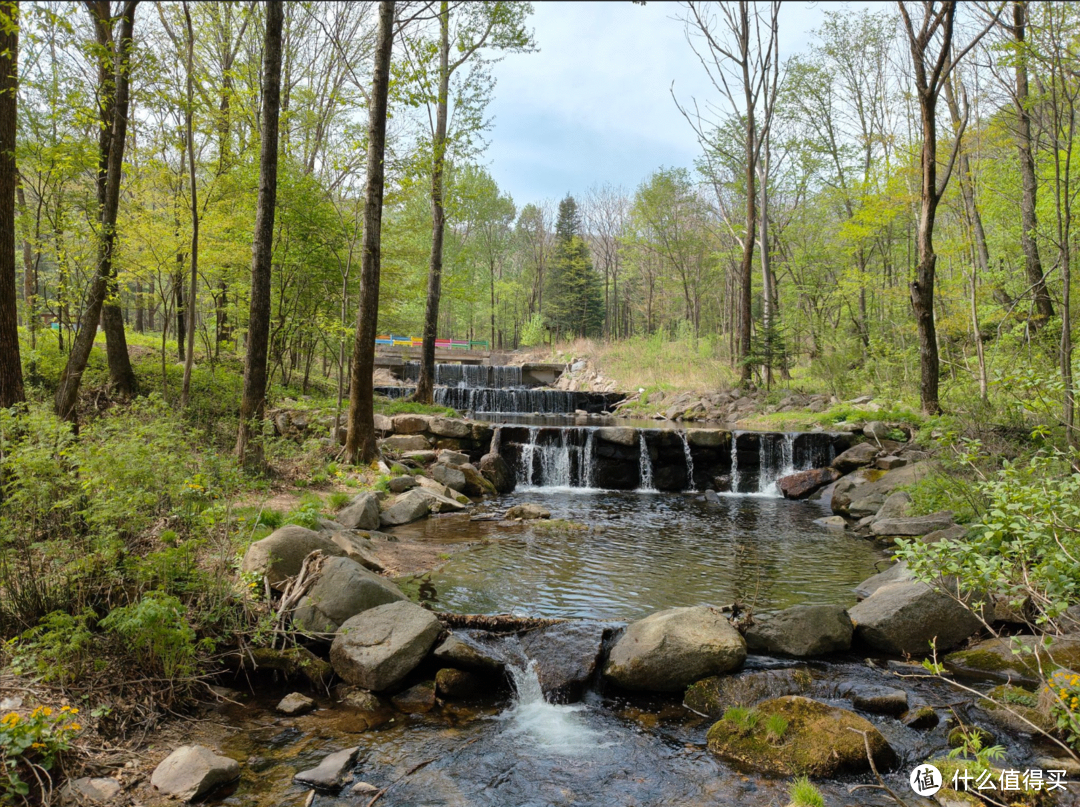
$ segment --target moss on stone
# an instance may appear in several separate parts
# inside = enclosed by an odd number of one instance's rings
[[[724,760],[760,773],[776,775],[803,775],[827,777],[846,772],[860,772],[869,769],[862,731],[866,733],[878,769],[888,769],[896,763],[895,752],[872,724],[852,712],[798,696],[786,696],[761,703],[756,709],[762,718],[751,732],[731,721],[721,720],[710,729],[707,737],[709,750]],[[764,727],[767,717],[778,714],[789,722],[783,743],[771,744]]]

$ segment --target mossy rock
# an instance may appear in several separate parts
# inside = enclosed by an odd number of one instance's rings
[[[286,649],[252,648],[243,655],[240,668],[267,669],[283,673],[286,678],[303,677],[315,689],[326,688],[334,677],[332,666],[304,647],[297,646]]]
[[[951,729],[948,734],[947,741],[950,748],[958,748],[962,746],[967,738],[973,736],[978,736],[982,746],[987,747],[996,744],[997,737],[988,730],[977,726],[957,726]]]
[[[987,714],[988,718],[996,725],[1013,732],[1033,734],[1039,730],[1050,732],[1054,729],[1053,721],[1042,711],[1038,708],[1038,696],[1029,690],[1010,685],[999,685],[988,692],[988,697],[980,700],[978,704]]]
[[[962,790],[956,790],[951,787],[955,773],[963,775],[965,771],[972,776],[981,776],[984,770],[990,770],[990,779],[996,784],[1001,781],[1002,769],[991,766],[981,767],[975,760],[962,758],[940,757],[926,760],[926,763],[933,765],[941,772],[944,784],[942,788],[935,796],[938,803],[944,807],[968,807],[968,805],[983,807],[986,803],[969,792]],[[1046,807],[1055,803],[1055,796],[1045,791],[1008,791],[1008,804],[1012,807]],[[993,796],[999,795],[994,791]]]
[[[722,759],[758,773],[783,776],[799,775],[830,777],[843,773],[859,773],[870,769],[862,732],[865,732],[875,763],[880,770],[892,768],[897,762],[896,754],[882,735],[871,723],[852,712],[798,696],[786,696],[764,702],[756,708],[760,716],[754,728],[747,731],[742,725],[723,719],[712,726],[707,737],[709,750]],[[765,726],[768,716],[779,714],[788,721],[788,728],[781,742],[774,744],[767,740]]]
[[[735,706],[749,707],[768,699],[786,695],[803,695],[808,693],[813,683],[813,678],[808,668],[788,668],[747,673],[735,676],[712,676],[694,683],[686,691],[683,702],[686,707],[700,714],[719,719],[728,708]]]
[[[1044,637],[1024,636],[1001,639],[993,639],[982,642],[969,649],[950,653],[944,658],[945,666],[959,678],[989,679],[1031,685],[1038,684],[1040,666],[1044,675],[1060,668],[1080,670],[1080,637],[1052,637],[1049,647],[1045,646]],[[1014,642],[1018,642],[1025,649],[1014,653]]]

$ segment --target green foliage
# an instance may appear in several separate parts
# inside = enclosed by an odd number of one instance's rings
[[[521,345],[528,347],[538,346],[544,343],[548,327],[548,323],[545,317],[541,313],[536,313],[526,320],[522,326],[519,338]]]
[[[284,523],[297,525],[314,530],[319,530],[320,520],[323,516],[321,501],[316,498],[312,498],[305,501],[298,507],[291,511],[285,516]]]
[[[447,417],[457,417],[458,413],[452,408],[435,405],[429,405],[405,399],[399,399],[393,400],[384,398],[376,395],[374,400],[376,413],[391,416],[398,414],[416,414],[435,415]]]
[[[119,637],[143,666],[144,671],[156,673],[168,679],[186,678],[194,673],[198,647],[195,632],[187,620],[186,609],[176,597],[159,592],[149,592],[134,604],[113,609],[100,623],[101,628]]]
[[[40,705],[27,716],[11,711],[0,719],[0,759],[4,760],[0,781],[0,802],[14,805],[16,798],[23,799],[31,794],[30,782],[38,781],[33,769],[47,773],[52,770],[63,754],[71,749],[72,742],[82,729],[77,717],[79,710],[65,705],[58,709]]]
[[[71,683],[97,670],[97,646],[98,638],[94,631],[97,624],[97,615],[88,608],[77,614],[55,611],[45,616],[37,626],[25,632],[21,638],[12,640],[12,666],[15,670],[34,671],[46,682],[55,681],[61,684]]]
[[[1068,670],[1056,670],[1051,676],[1044,691],[1049,701],[1050,716],[1056,728],[1065,741],[1076,750],[1080,750],[1080,675]],[[1036,704],[1022,704],[1025,705],[1037,705],[1037,700],[1033,694],[1031,699],[1036,700]]]
[[[950,750],[948,756],[952,759],[970,760],[973,764],[969,772],[977,774],[991,768],[993,762],[1003,760],[1005,756],[1005,747],[998,745],[986,745],[984,735],[979,729],[963,731],[958,745]]]
[[[756,709],[740,706],[732,706],[725,710],[722,720],[732,724],[740,733],[745,734],[752,732],[759,721],[760,715]]]
[[[789,726],[789,721],[779,713],[774,713],[767,716],[764,725],[767,739],[774,744],[780,742],[786,733]]]
[[[329,496],[327,501],[330,508],[335,511],[339,510],[346,506],[352,499],[352,494],[340,491],[334,491]]]
[[[825,801],[819,790],[811,783],[807,777],[803,776],[793,780],[788,789],[791,807],[825,807]]]

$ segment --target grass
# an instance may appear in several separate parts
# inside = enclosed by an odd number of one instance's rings
[[[435,405],[429,405],[402,399],[393,400],[376,395],[374,399],[374,409],[376,413],[391,416],[399,414],[412,414],[435,415],[450,417],[457,417],[458,413],[452,408]]]
[[[734,706],[728,708],[723,715],[723,720],[732,724],[742,733],[746,734],[752,731],[758,723],[761,715],[754,709],[741,706]]]
[[[777,712],[767,717],[764,724],[767,739],[772,743],[777,744],[782,740],[789,726],[789,721]]]
[[[825,801],[819,790],[811,783],[807,777],[803,776],[794,780],[789,787],[790,807],[825,807]]]

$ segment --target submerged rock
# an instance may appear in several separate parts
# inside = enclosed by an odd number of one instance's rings
[[[605,677],[625,689],[667,692],[681,692],[692,683],[705,677],[729,672],[741,666],[746,656],[746,644],[743,638],[720,612],[708,606],[666,609],[631,624],[612,649],[604,671]]]
[[[536,668],[542,690],[549,703],[571,703],[579,700],[597,671],[602,651],[605,629],[603,625],[595,622],[582,621],[561,623],[529,632],[520,638],[522,648],[528,658],[536,662]]]
[[[750,707],[766,700],[788,695],[807,695],[815,683],[811,671],[806,668],[787,668],[743,673],[737,675],[711,676],[694,683],[686,691],[683,702],[684,706],[700,714],[719,719],[728,708],[735,706]]]
[[[331,646],[330,659],[336,673],[348,683],[376,692],[390,688],[406,677],[425,657],[443,629],[434,615],[409,601],[399,601],[370,609],[348,619],[341,626]]]
[[[505,660],[497,647],[463,632],[451,632],[433,652],[433,657],[440,662],[475,672],[490,674],[497,674],[502,672],[505,666]]]
[[[151,785],[163,794],[187,801],[193,801],[238,778],[240,774],[239,764],[234,760],[217,754],[210,749],[199,745],[179,747],[159,764],[151,776]]]
[[[509,520],[525,520],[548,519],[551,515],[550,511],[539,505],[531,503],[525,503],[509,507],[504,517]]]
[[[298,783],[320,789],[331,790],[338,788],[343,784],[343,779],[355,762],[359,752],[359,747],[352,747],[326,756],[316,768],[301,771],[294,776],[294,780]]]
[[[805,605],[791,607],[775,614],[756,617],[754,623],[745,632],[747,647],[752,650],[801,657],[810,657],[850,650],[854,628],[845,607],[833,605]]]
[[[377,606],[407,598],[394,584],[364,568],[358,563],[347,557],[328,558],[324,563],[321,574],[309,591],[301,600],[293,616],[293,623],[299,630],[312,634],[333,634],[350,617]]]
[[[886,770],[897,764],[896,754],[882,735],[871,723],[852,712],[798,696],[787,696],[761,703],[756,710],[759,719],[753,727],[731,720],[720,720],[708,731],[708,750],[726,761],[743,766],[756,773],[784,776],[799,775],[830,777],[843,773],[858,773],[869,770],[864,733],[878,770]],[[771,742],[765,731],[766,718],[776,714],[787,721],[787,728],[779,742]]]
[[[251,544],[246,551],[241,566],[242,572],[262,574],[273,588],[278,589],[285,579],[298,574],[305,558],[312,552],[318,550],[329,556],[342,556],[346,553],[332,541],[328,535],[294,525],[287,525],[276,530],[267,537]]]
[[[934,640],[938,652],[952,649],[980,629],[981,622],[973,613],[950,596],[924,583],[915,581],[903,581],[881,586],[866,599],[851,608],[849,614],[855,626],[855,636],[858,643],[887,653],[925,656],[931,652],[930,641]]]

